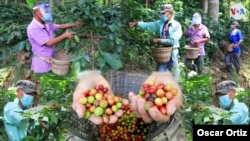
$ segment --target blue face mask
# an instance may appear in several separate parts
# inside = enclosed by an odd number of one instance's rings
[[[51,22],[52,21],[52,17],[51,13],[44,13],[42,19],[44,22]]]
[[[50,6],[48,3],[44,3],[38,6],[33,8],[34,9],[39,9],[42,14],[42,20],[45,22],[51,22],[52,20],[52,16]]]
[[[232,30],[234,27],[234,25],[229,26],[231,27]]]
[[[232,99],[230,99],[229,95],[222,95],[224,96],[220,96],[219,99],[220,103],[223,108],[225,108],[229,107],[232,101]]]
[[[164,15],[163,13],[160,17],[161,21],[166,22],[167,20],[165,13]]]
[[[23,106],[27,108],[28,107],[32,104],[33,98],[33,96],[26,94],[24,94],[22,98],[20,100],[23,105]]]

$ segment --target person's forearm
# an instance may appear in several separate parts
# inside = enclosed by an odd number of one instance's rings
[[[239,46],[243,41],[244,40],[241,40],[235,45]]]
[[[45,43],[46,46],[53,47],[54,46],[64,39],[65,39],[65,37],[63,33],[62,35],[61,35],[57,37],[52,39]]]
[[[173,45],[174,43],[174,39],[160,39],[160,43],[161,43],[165,45]]]
[[[75,24],[71,23],[72,24],[67,23],[69,24],[60,24],[59,27],[61,29],[65,29],[73,27],[75,27]]]
[[[201,43],[202,42],[206,42],[210,40],[210,38],[202,38],[204,39],[200,39],[199,42]]]

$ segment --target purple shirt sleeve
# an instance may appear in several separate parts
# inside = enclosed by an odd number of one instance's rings
[[[204,33],[203,36],[204,34],[203,38],[210,38],[210,35],[206,26],[203,25],[204,30],[203,28]]]

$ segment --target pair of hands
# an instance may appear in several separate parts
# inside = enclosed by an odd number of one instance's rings
[[[201,42],[199,40],[195,40],[193,43],[194,46],[196,46]]]
[[[171,115],[173,115],[178,108],[182,105],[182,92],[179,85],[176,81],[173,76],[170,72],[153,72],[146,80],[145,82],[152,81],[156,82],[155,83],[159,82],[166,83],[172,83],[174,87],[178,89],[178,93],[171,101],[170,100],[166,106],[167,110],[167,114],[163,115],[156,107],[152,107],[147,112],[144,107],[145,101],[145,99],[138,97],[134,92],[130,92],[128,98],[130,99],[123,99],[123,103],[126,104],[131,103],[132,108],[135,113],[137,117],[139,117],[143,119],[145,123],[152,123],[150,122],[155,121],[164,122],[169,121]],[[100,74],[86,74],[82,76],[81,77],[73,95],[73,100],[72,107],[73,109],[77,114],[80,118],[83,118],[86,111],[86,107],[83,105],[79,103],[79,98],[81,94],[82,91],[93,88],[95,86],[101,84],[106,87],[110,89],[111,88],[109,84],[105,78]],[[115,114],[110,116],[110,120],[109,123],[111,124],[117,122],[118,118],[122,116],[123,112],[122,110],[118,110]],[[103,121],[101,117],[95,116],[93,113],[89,119],[89,120],[98,125],[103,123]]]
[[[238,47],[240,45],[238,44],[234,44],[233,47],[234,48]]]
[[[64,34],[65,38],[72,40],[74,37],[76,33],[74,32],[70,32],[69,33],[68,28]],[[69,26],[70,27],[79,27],[83,25],[85,23],[82,21],[78,21],[74,23]]]

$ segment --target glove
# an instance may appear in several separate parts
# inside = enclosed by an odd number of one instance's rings
[[[178,94],[166,104],[167,114],[163,115],[158,109],[156,106],[149,108],[147,112],[145,108],[144,109],[145,99],[140,97],[136,95],[132,92],[129,93],[129,99],[131,103],[133,109],[137,116],[137,117],[141,117],[144,121],[146,123],[151,123],[152,121],[165,122],[169,121],[171,115],[173,115],[177,109],[181,107],[182,103],[182,92],[179,85],[172,75],[173,74],[168,71],[166,72],[154,72],[148,77],[144,83],[149,82],[147,81],[152,81],[156,84],[159,83],[163,83],[165,84],[170,83],[178,90]]]

